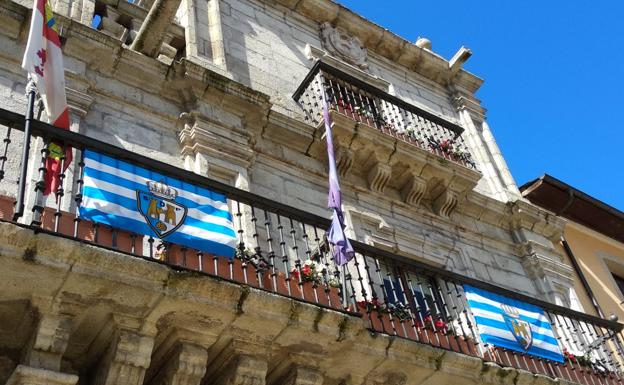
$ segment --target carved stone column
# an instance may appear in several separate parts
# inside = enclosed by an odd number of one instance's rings
[[[78,381],[78,376],[70,374],[60,373],[55,371],[31,367],[23,365],[19,365],[14,371],[13,373],[6,383],[6,385],[75,385]]]

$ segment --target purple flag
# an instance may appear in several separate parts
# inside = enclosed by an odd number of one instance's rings
[[[329,162],[329,183],[328,208],[333,209],[333,214],[331,226],[328,232],[329,242],[334,245],[333,254],[334,260],[337,265],[341,266],[345,264],[354,257],[355,253],[349,241],[344,232],[344,217],[341,206],[341,194],[336,166],[331,123],[328,106],[323,91],[322,95],[323,103],[323,115],[325,124],[326,132],[327,149]]]

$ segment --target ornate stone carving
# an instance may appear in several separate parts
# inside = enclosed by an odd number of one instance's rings
[[[389,180],[391,175],[392,169],[389,165],[380,163],[376,163],[371,169],[368,174],[367,181],[368,179],[369,187],[370,189],[377,192],[383,193],[384,190]]]
[[[341,177],[344,177],[349,171],[353,165],[354,153],[353,151],[340,145],[337,150],[336,155],[336,165],[338,170]]]
[[[426,191],[426,181],[422,177],[412,174],[407,181],[403,186],[401,191],[403,199],[407,204],[412,205],[418,205],[420,202]]]
[[[218,385],[265,385],[265,380],[267,369],[267,362],[257,357],[246,355],[239,355],[232,358],[228,364],[224,369],[221,376],[214,383]]]
[[[448,218],[456,207],[458,202],[458,194],[454,191],[448,188],[447,188],[434,200],[433,204],[433,208],[436,214]]]
[[[61,365],[61,359],[67,347],[72,323],[71,317],[63,315],[49,314],[42,314],[38,324],[37,330],[31,346],[26,355],[25,363],[35,367],[52,370],[59,370]]]
[[[329,53],[338,57],[351,64],[364,69],[368,68],[367,57],[367,50],[363,46],[360,40],[356,37],[351,35],[342,28],[332,26],[329,22],[321,23],[321,39],[323,46]]]
[[[151,385],[199,385],[206,371],[206,366],[208,355],[206,349],[197,345],[183,342],[177,345],[174,350],[168,358],[164,366],[151,383]]]
[[[101,363],[95,378],[96,378],[95,385],[110,385],[114,384],[123,385],[139,385],[143,384],[145,372],[149,365],[154,341],[152,337],[143,335],[134,331],[126,330],[118,330],[117,337],[111,344]]]

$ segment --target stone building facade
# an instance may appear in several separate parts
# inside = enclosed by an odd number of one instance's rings
[[[411,43],[329,0],[194,0],[168,1],[52,0],[63,44],[66,84],[73,132],[235,188],[240,197],[247,191],[272,202],[273,207],[287,206],[326,219],[327,160],[323,130],[319,120],[320,90],[332,89],[332,113],[348,236],[378,253],[486,283],[543,301],[568,307],[573,274],[557,246],[565,221],[523,199],[495,142],[480,101],[474,96],[483,80],[461,68],[471,52],[463,46],[450,61],[437,54],[426,39]],[[28,211],[18,224],[9,222],[11,205],[3,204],[4,222],[0,224],[2,279],[0,286],[0,382],[11,384],[399,384],[508,383],[589,382],[576,376],[534,374],[538,368],[490,362],[480,353],[477,357],[383,333],[373,333],[353,306],[335,310],[239,284],[236,279],[220,280],[151,260],[151,243],[143,239],[144,260],[93,244],[57,236],[32,226],[33,212]],[[0,3],[0,99],[5,110],[24,114],[26,76],[20,65],[30,20],[30,1],[7,0]],[[2,195],[11,201],[16,194],[22,134],[16,129],[10,134],[12,149],[3,166]],[[271,241],[270,230],[257,230],[256,212],[248,205],[239,211],[241,239],[247,244]],[[79,161],[66,171],[66,197],[77,195],[80,178]],[[78,200],[65,198],[57,209],[67,213],[75,212]],[[39,162],[30,162],[29,183],[37,182]],[[369,275],[359,280],[362,287],[384,284]],[[371,292],[351,292],[352,301],[368,301]],[[35,139],[30,159],[37,159],[44,143]],[[451,141],[457,153],[445,150],[444,140]],[[31,192],[26,196],[31,208],[37,197]],[[362,272],[357,265],[346,272],[347,276]],[[200,256],[199,266],[182,266],[205,272]],[[56,208],[53,195],[45,203]],[[311,238],[303,228],[304,242]]]

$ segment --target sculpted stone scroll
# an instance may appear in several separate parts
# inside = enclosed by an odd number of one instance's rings
[[[348,32],[341,28],[332,26],[329,22],[321,23],[321,39],[323,47],[325,50],[350,64],[354,65],[363,69],[367,69],[368,65],[367,61],[368,57],[366,48],[364,48],[360,40],[356,37],[349,34]]]

